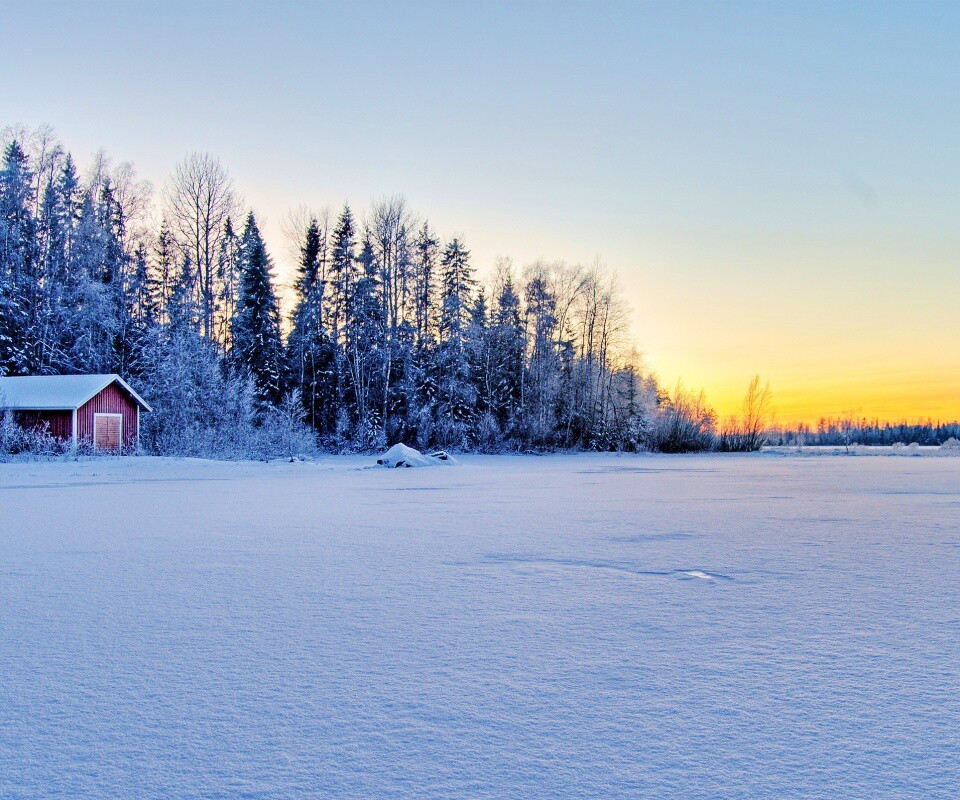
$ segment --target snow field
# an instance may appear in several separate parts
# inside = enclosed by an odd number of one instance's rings
[[[744,456],[638,456],[464,457],[457,468],[429,470],[365,469],[374,458],[330,458],[317,463],[228,463],[138,458],[0,466],[0,797],[27,798],[916,798],[954,798],[960,790],[960,460],[948,458],[848,458],[764,454]]]

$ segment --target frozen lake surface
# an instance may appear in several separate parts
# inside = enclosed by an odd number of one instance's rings
[[[796,798],[957,798],[960,790],[960,458],[760,456],[638,456],[464,457],[459,467],[401,470],[359,469],[373,459],[339,458],[313,463],[232,464],[146,459],[0,465],[0,798]]]

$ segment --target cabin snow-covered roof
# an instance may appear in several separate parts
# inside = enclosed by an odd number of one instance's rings
[[[152,411],[151,407],[117,374],[99,374],[93,375],[31,376],[21,377],[0,377],[0,409],[15,410],[73,410],[78,409],[112,383],[117,382],[130,394],[143,410]]]

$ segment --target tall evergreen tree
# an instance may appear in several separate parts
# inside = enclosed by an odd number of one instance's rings
[[[174,288],[182,277],[177,270],[177,246],[173,235],[165,218],[161,223],[153,254],[154,267],[159,295],[158,302],[160,321],[170,322],[170,307]]]
[[[439,429],[445,445],[466,446],[468,438],[470,423],[475,411],[476,393],[471,380],[469,360],[465,351],[466,333],[470,319],[471,297],[474,286],[469,252],[456,237],[446,246],[441,260],[442,282],[439,329],[440,338],[437,355]]]
[[[46,231],[43,273],[44,316],[45,324],[40,342],[39,371],[43,373],[57,373],[69,368],[69,344],[73,337],[70,328],[72,319],[71,302],[77,295],[76,289],[78,277],[72,268],[73,252],[82,200],[82,192],[73,160],[68,153],[60,170],[45,192],[43,204],[43,225]]]
[[[349,205],[345,205],[341,213],[332,236],[330,273],[331,289],[331,307],[330,311],[331,325],[335,339],[339,341],[341,329],[344,325],[348,311],[351,293],[356,277],[356,232],[352,213]]]
[[[507,273],[502,283],[496,301],[496,306],[491,327],[491,373],[492,395],[490,406],[505,434],[515,433],[522,415],[526,341],[522,318],[520,299],[514,288],[512,277]]]
[[[556,301],[550,290],[546,275],[538,270],[531,278],[526,288],[527,302],[528,334],[530,341],[530,349],[527,385],[525,391],[525,428],[531,444],[539,446],[551,445],[556,419],[556,404],[560,372],[560,360],[554,338],[556,326]]]
[[[333,423],[332,412],[335,400],[334,345],[324,325],[324,307],[326,283],[322,278],[323,237],[317,220],[313,218],[309,223],[301,250],[296,283],[297,303],[293,313],[293,323],[287,346],[287,356],[289,383],[299,389],[307,423],[317,431],[327,432]]]
[[[215,340],[228,350],[230,345],[230,324],[235,312],[240,276],[240,240],[234,230],[232,219],[228,216],[224,223],[222,236],[218,249],[214,284],[215,298],[213,310],[213,333]]]
[[[276,404],[282,396],[281,373],[281,343],[278,306],[271,280],[271,262],[252,211],[248,217],[241,240],[240,253],[240,292],[232,325],[232,357],[235,364],[252,379],[258,399],[265,403]]]
[[[350,295],[349,310],[344,334],[344,351],[348,372],[349,398],[352,402],[358,443],[365,447],[383,444],[379,439],[383,421],[380,416],[383,389],[382,372],[385,338],[385,324],[380,283],[369,233],[364,238],[358,260],[361,272]]]
[[[436,298],[436,275],[439,241],[434,235],[425,220],[420,228],[414,243],[413,273],[414,289],[414,323],[417,348],[423,349],[430,346],[433,337],[431,327],[434,322],[434,314]]]
[[[30,317],[34,299],[39,289],[36,271],[36,222],[32,210],[35,201],[34,178],[27,155],[15,139],[6,148],[0,178],[0,375],[9,374],[17,375],[29,373],[34,361],[30,339]]]

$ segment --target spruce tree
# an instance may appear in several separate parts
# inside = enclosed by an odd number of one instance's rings
[[[530,351],[528,371],[528,380],[525,393],[525,428],[530,444],[537,446],[551,446],[556,422],[556,404],[558,393],[561,363],[554,337],[556,326],[556,300],[550,289],[546,275],[541,272],[535,272],[527,284],[526,297]]]
[[[232,219],[228,216],[224,223],[224,228],[218,250],[214,286],[216,296],[213,306],[213,335],[217,344],[225,350],[229,349],[230,325],[236,306],[238,290],[240,265],[240,241],[234,230]]]
[[[492,387],[491,410],[496,416],[502,431],[507,435],[516,431],[522,414],[526,343],[521,312],[521,301],[515,290],[512,278],[508,273],[500,287],[491,325],[491,381]]]
[[[33,176],[28,157],[16,139],[5,149],[3,167],[0,171],[0,374],[27,374],[33,364],[33,343],[30,339],[30,312],[33,298],[39,288],[36,272],[36,225],[32,211],[34,199]]]
[[[296,284],[297,304],[293,313],[293,324],[287,347],[288,383],[299,390],[307,423],[317,430],[326,432],[332,424],[331,412],[334,404],[333,357],[333,345],[324,326],[325,281],[321,278],[323,241],[318,221],[311,218],[301,250]]]
[[[159,318],[166,323],[170,321],[170,308],[174,288],[183,277],[177,273],[176,243],[167,222],[165,218],[161,223],[153,255],[158,294]]]
[[[332,235],[330,276],[331,284],[331,321],[335,339],[339,339],[340,332],[344,324],[347,314],[356,274],[355,236],[356,236],[353,218],[349,205],[345,205]]]
[[[82,195],[73,160],[68,153],[60,170],[45,192],[43,206],[43,226],[46,232],[43,273],[44,283],[45,326],[41,344],[40,369],[42,373],[59,373],[69,368],[69,352],[73,334],[70,328],[72,319],[71,299],[77,296],[77,274],[71,269]]]
[[[277,404],[282,396],[281,373],[281,343],[278,306],[271,280],[271,262],[252,211],[248,217],[240,244],[240,291],[232,324],[232,359],[241,371],[252,379],[257,398],[263,403]]]
[[[456,237],[446,247],[441,260],[442,280],[439,333],[440,337],[437,355],[438,387],[438,424],[443,444],[451,446],[465,446],[475,407],[476,393],[471,381],[469,362],[465,351],[466,331],[469,324],[471,296],[474,284],[469,252]]]
[[[385,355],[385,320],[381,293],[382,287],[379,280],[370,235],[366,232],[358,259],[361,272],[351,293],[344,337],[344,350],[348,371],[349,398],[353,404],[355,427],[355,444],[365,448],[380,446],[385,443],[379,439],[383,429],[383,421],[380,416],[383,396],[382,366]]]

